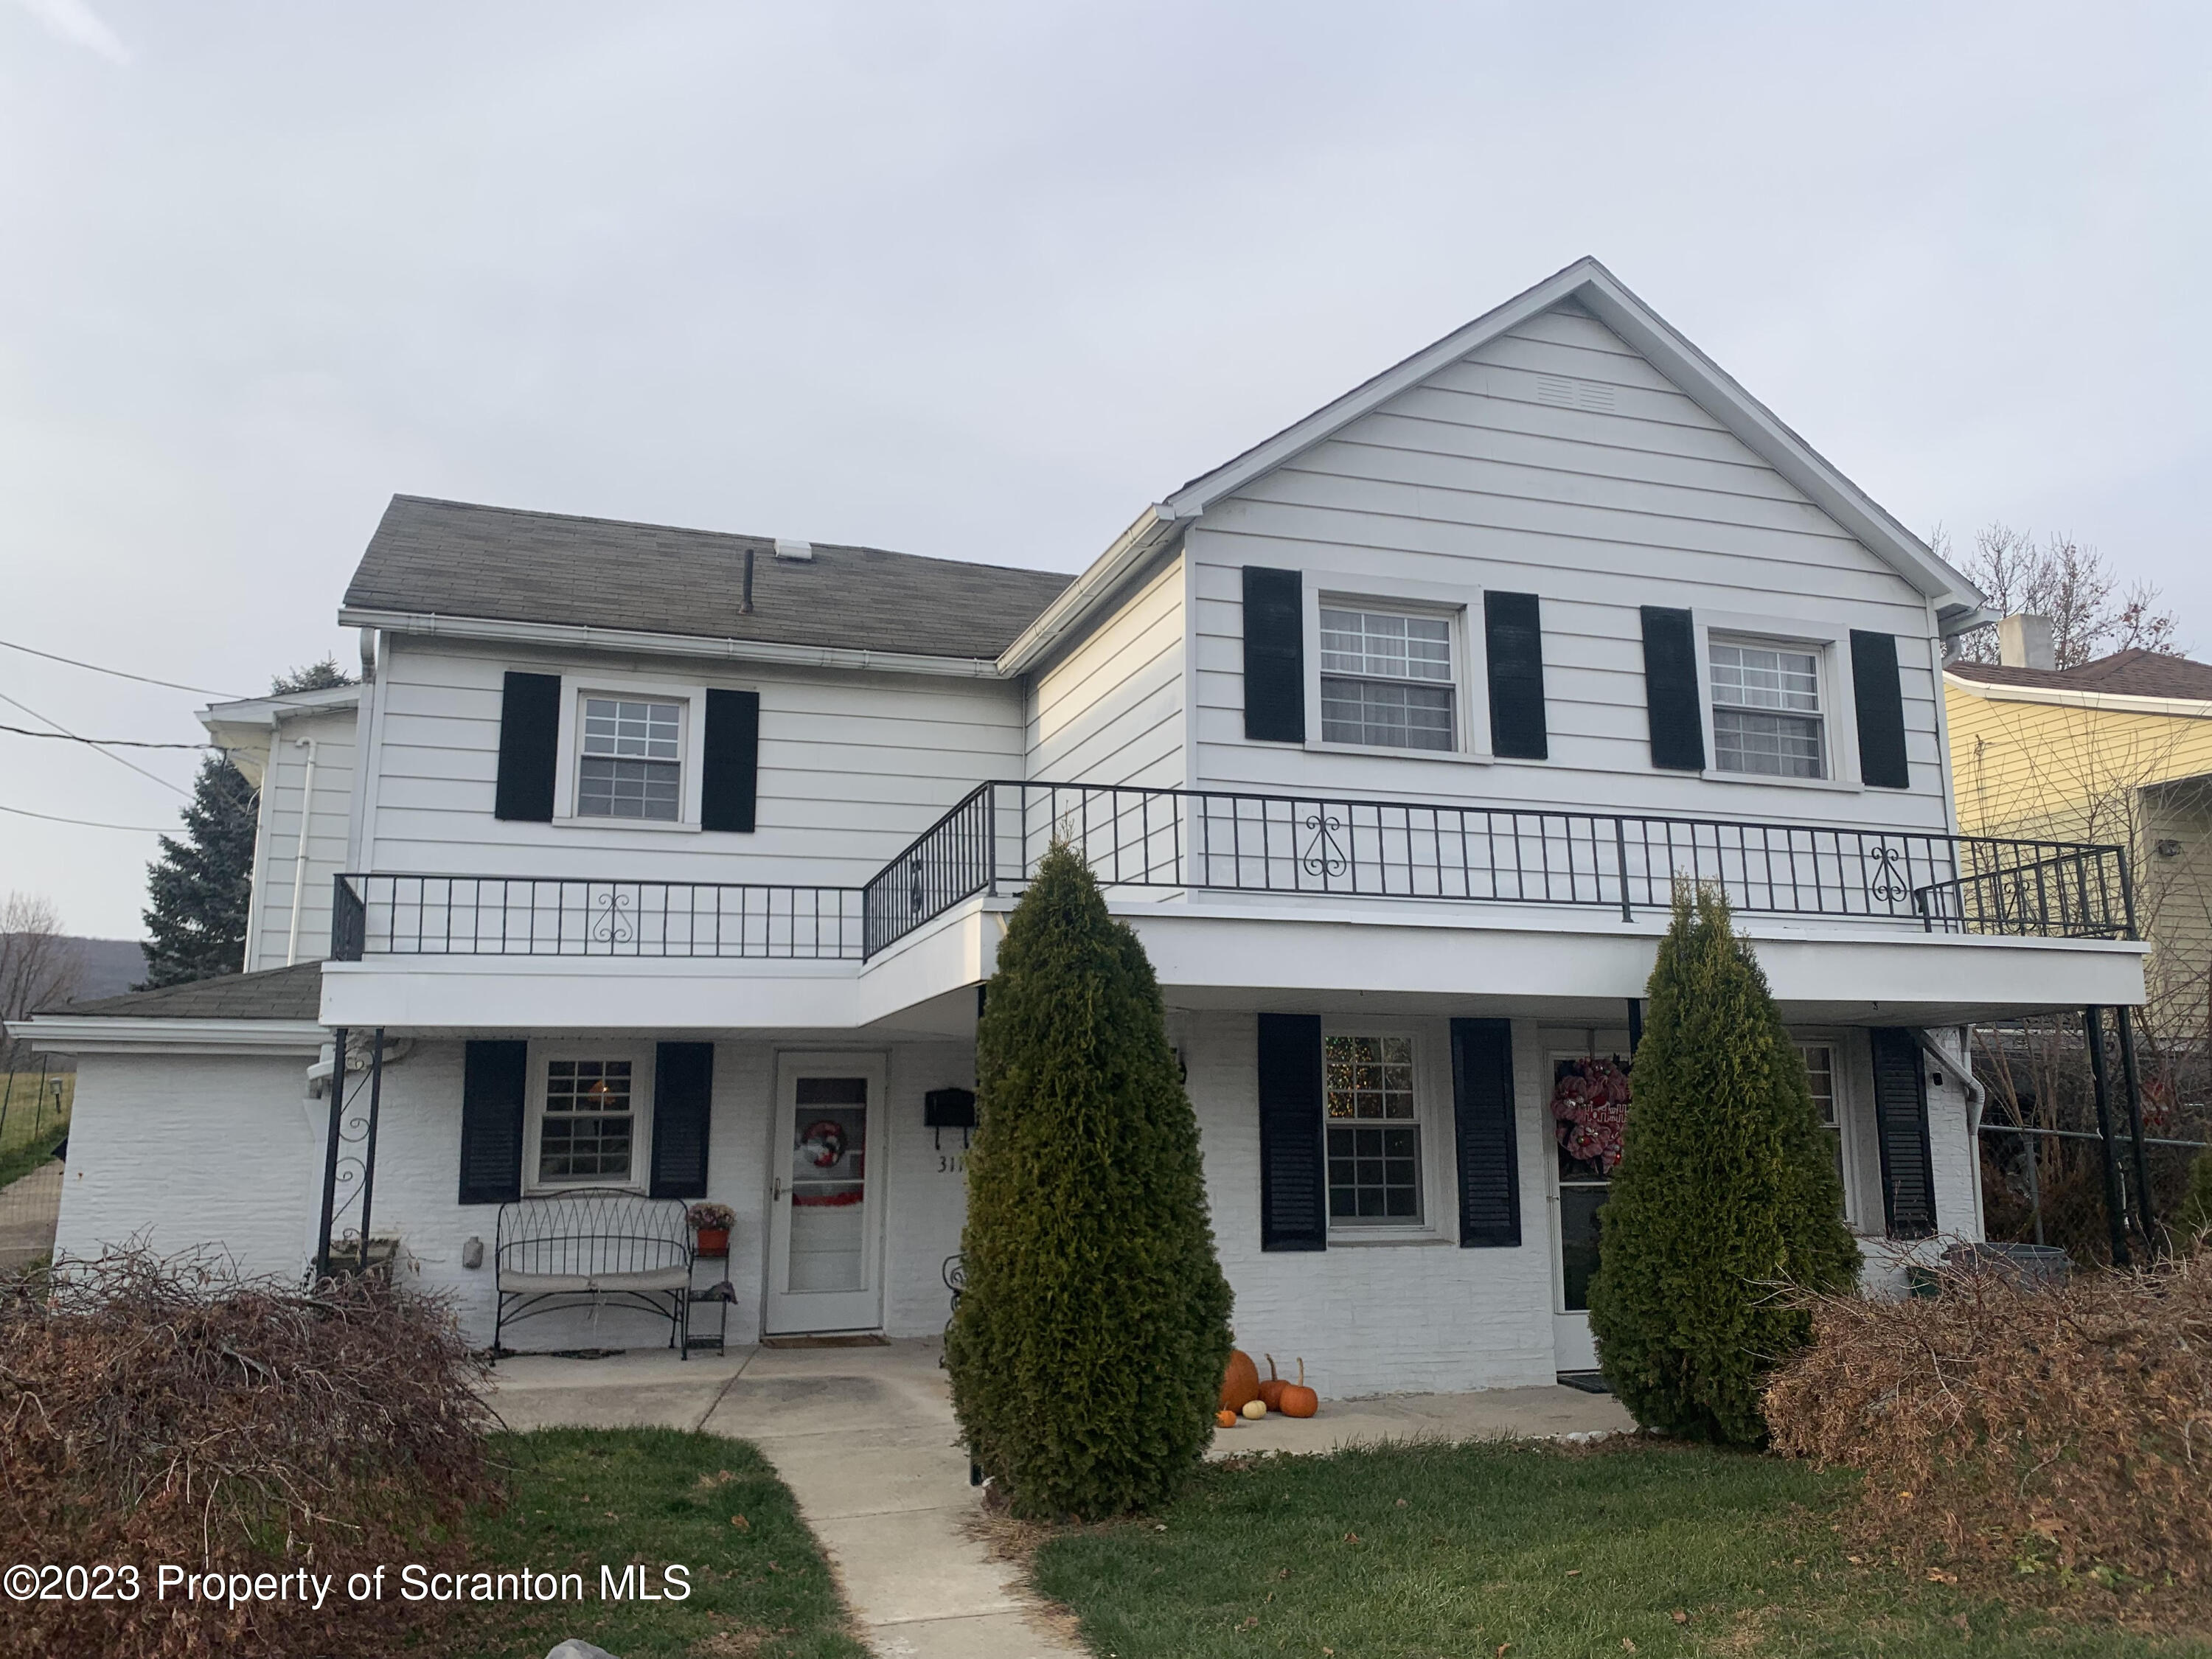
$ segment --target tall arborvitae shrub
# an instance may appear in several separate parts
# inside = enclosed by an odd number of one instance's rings
[[[1842,1193],[1802,1063],[1748,945],[1734,934],[1724,899],[1711,890],[1680,891],[1648,988],[1649,1010],[1636,1060],[1623,1156],[1601,1217],[1601,1260],[1589,1291],[1591,1325],[1607,1379],[1641,1425],[1668,1434],[1729,1443],[1760,1443],[1766,1433],[1759,1403],[1766,1373],[1809,1339],[1809,1315],[1786,1306],[1776,1291],[1781,1283],[1830,1290],[1848,1284],[1857,1268],[1858,1249],[1841,1219]]]
[[[969,1164],[963,1293],[945,1342],[955,1406],[973,1457],[1024,1515],[1098,1518],[1153,1506],[1171,1496],[1194,1469],[1206,1444],[1229,1350],[1230,1291],[1216,1258],[1201,1172],[1196,1121],[1165,1035],[1158,986],[1135,934],[1112,919],[1085,865],[1065,846],[1054,847],[1010,920],[978,1030],[979,1123]]]

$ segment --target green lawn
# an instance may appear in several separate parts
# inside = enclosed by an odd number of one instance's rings
[[[628,1659],[866,1659],[866,1649],[847,1632],[846,1612],[817,1544],[798,1516],[790,1494],[759,1454],[743,1442],[665,1430],[605,1431],[551,1430],[495,1437],[494,1455],[514,1468],[511,1504],[502,1515],[477,1518],[469,1529],[474,1565],[583,1571],[592,1598],[580,1604],[504,1606],[461,1613],[437,1644],[441,1659],[539,1659],[561,1638],[578,1636]],[[604,1603],[597,1599],[600,1564],[621,1569],[632,1561],[647,1564],[656,1577],[665,1563],[689,1566],[693,1593],[685,1601]]]
[[[0,1110],[0,1168],[4,1168],[10,1158],[30,1146],[51,1143],[58,1128],[65,1129],[74,1096],[74,1073],[58,1074],[46,1079],[46,1089],[40,1092],[40,1073],[0,1073],[0,1098],[4,1098],[4,1110]],[[58,1080],[62,1085],[58,1114],[52,1085]]]
[[[2093,1626],[2014,1613],[1954,1585],[1911,1580],[1893,1567],[1854,1564],[1832,1518],[1854,1480],[1781,1460],[1680,1447],[1638,1446],[1582,1453],[1502,1445],[1383,1448],[1321,1457],[1274,1457],[1207,1474],[1194,1493],[1156,1518],[1054,1536],[1035,1558],[1037,1588],[1074,1609],[1099,1659],[1193,1659],[1286,1654],[1325,1659],[1617,1659],[1617,1656],[1833,1656],[1837,1658],[2013,1655],[2062,1659],[2212,1654],[2212,1644],[2129,1637],[2108,1623]]]

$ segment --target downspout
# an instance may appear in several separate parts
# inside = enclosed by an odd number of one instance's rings
[[[301,821],[295,852],[286,966],[297,964],[313,808],[319,738],[300,738],[294,741],[307,750]]]
[[[1974,1075],[1971,1055],[1971,1040],[1964,1028],[1960,1028],[1961,1054],[1965,1056],[1964,1063],[1948,1055],[1936,1047],[1925,1030],[1919,1031],[1920,1045],[1924,1054],[1938,1061],[1947,1070],[1958,1076],[1969,1104],[1969,1174],[1978,1231],[1986,1231],[1979,1134],[1987,1103],[1986,1089]]]

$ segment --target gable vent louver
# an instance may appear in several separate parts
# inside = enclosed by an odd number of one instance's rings
[[[1614,388],[1604,383],[1560,375],[1540,374],[1536,377],[1536,394],[1539,401],[1548,405],[1598,412],[1613,412],[1615,406]]]

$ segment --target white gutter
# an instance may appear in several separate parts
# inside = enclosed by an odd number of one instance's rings
[[[1079,625],[1092,605],[1118,587],[1121,582],[1178,533],[1188,520],[1177,519],[1167,506],[1149,505],[1142,514],[1003,652],[997,660],[996,673],[1008,678],[1022,673],[1048,653],[1063,635]]]
[[[35,1048],[42,1052],[71,1054],[154,1051],[185,1054],[298,1054],[313,1056],[329,1038],[321,1024],[308,1021],[258,1019],[221,1019],[41,1015],[14,1025],[16,1034],[28,1036]]]
[[[294,741],[307,750],[300,828],[296,843],[286,966],[297,964],[309,846],[309,833],[314,802],[314,790],[319,739],[301,738]]]
[[[785,665],[988,679],[1002,678],[990,659],[952,657],[660,633],[582,625],[545,623],[346,607],[339,612],[340,623],[398,634],[442,637],[502,644],[586,649],[637,654],[755,662]]]
[[[2080,689],[2034,686],[1985,682],[1947,668],[1943,676],[1947,683],[1990,701],[2025,702],[2078,708],[2095,711],[2160,715],[2194,719],[2212,719],[2212,700],[2153,697]]]

